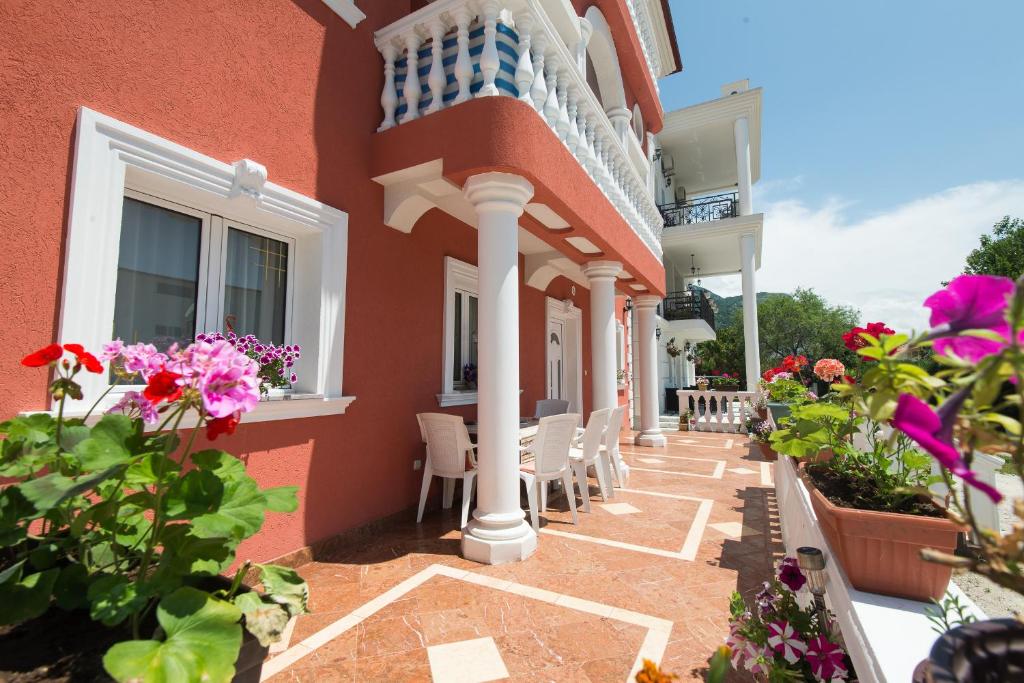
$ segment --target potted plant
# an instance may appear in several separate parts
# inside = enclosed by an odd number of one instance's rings
[[[698,391],[707,391],[709,386],[710,382],[709,378],[703,376],[696,379],[696,384]]]
[[[693,410],[687,410],[680,413],[679,428],[682,431],[690,431],[693,424]]]
[[[871,378],[877,398],[865,406],[875,415],[891,416],[891,424],[912,439],[939,463],[949,493],[946,513],[951,522],[968,527],[979,548],[972,557],[960,557],[936,548],[921,553],[928,561],[978,572],[1003,587],[1024,595],[1024,501],[1016,500],[1013,511],[1017,518],[1010,533],[980,526],[969,500],[974,496],[985,496],[997,503],[1004,497],[1000,491],[978,477],[971,468],[973,453],[996,447],[1010,454],[1013,472],[1024,482],[1024,277],[1017,280],[983,275],[959,276],[923,302],[931,310],[930,329],[896,349],[870,344],[857,352],[870,359],[911,358],[923,350],[930,350],[941,369],[932,373],[919,369],[900,368],[901,362],[879,363],[877,376]],[[926,666],[929,681],[969,681],[1018,680],[1024,675],[1024,624],[1017,620],[991,620],[955,627],[935,643]]]
[[[770,441],[771,435],[774,431],[770,420],[757,418],[751,418],[748,422],[748,432],[752,441],[757,447],[762,457],[769,461],[777,461],[777,453],[772,447]]]
[[[813,368],[814,375],[817,380],[816,394],[823,397],[829,390],[830,385],[834,382],[840,381],[845,377],[846,369],[842,362],[835,359],[825,358],[817,361]]]
[[[472,362],[464,364],[463,369],[463,378],[467,386],[472,389],[476,389],[477,385],[477,366]]]
[[[771,411],[771,415],[777,425],[790,414],[791,405],[799,405],[809,400],[807,389],[799,382],[793,379],[793,374],[785,371],[776,372],[770,369],[760,383],[762,393],[767,396],[767,408]]]
[[[669,339],[666,345],[666,351],[671,358],[676,358],[681,355],[683,351],[676,344],[675,336]]]
[[[240,460],[217,448],[194,449],[200,431],[210,440],[233,432],[242,414],[253,409],[259,401],[259,365],[225,340],[201,341],[161,354],[152,345],[111,342],[98,357],[76,344],[52,344],[23,358],[23,365],[55,370],[49,391],[57,403],[56,417],[44,412],[19,416],[0,424],[3,435],[0,476],[11,482],[0,493],[0,625],[17,625],[14,632],[35,633],[57,651],[73,651],[99,679],[105,673],[118,681],[204,680],[228,681],[248,667],[260,667],[268,645],[277,639],[290,618],[306,609],[307,585],[292,569],[271,565],[255,565],[264,592],[250,590],[241,585],[250,565],[245,563],[225,579],[220,575],[234,565],[237,545],[261,529],[266,511],[291,512],[297,508],[296,486],[260,489]],[[82,418],[65,418],[66,401],[83,397],[75,376],[83,371],[101,374],[112,371],[117,377],[146,385],[142,392],[127,391],[108,412],[94,421],[91,410]],[[88,643],[76,641],[64,629],[52,630],[52,611],[67,612],[57,622],[96,621]],[[186,420],[196,425],[180,436],[179,429]]]
[[[757,393],[757,395],[753,402],[753,407],[757,416],[761,420],[768,420],[768,394],[763,390]]]
[[[299,378],[292,369],[296,361],[301,358],[301,348],[298,344],[292,345],[277,345],[271,342],[263,342],[253,335],[239,336],[230,328],[226,335],[219,332],[203,333],[196,336],[197,341],[209,342],[226,341],[234,348],[258,364],[259,391],[262,398],[282,395],[293,387]]]
[[[718,391],[733,392],[739,390],[739,385],[738,376],[733,376],[728,373],[722,373],[716,375],[711,378],[711,385],[713,389]]]
[[[808,583],[795,558],[786,557],[778,563],[775,575],[748,604],[738,592],[733,592],[730,603],[730,631],[726,643],[731,668],[737,671],[745,670],[757,680],[774,681],[842,681],[854,675],[851,661],[841,645],[834,629],[834,620],[831,614],[811,601],[803,608],[797,594]],[[721,680],[725,677],[720,673],[710,680]]]

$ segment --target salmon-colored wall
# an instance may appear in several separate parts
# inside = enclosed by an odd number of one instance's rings
[[[249,157],[267,166],[270,180],[350,213],[345,333],[344,391],[356,397],[345,415],[248,424],[215,444],[241,457],[262,486],[299,484],[302,505],[294,515],[270,514],[263,532],[243,546],[240,556],[263,561],[415,504],[421,474],[411,464],[423,455],[414,413],[439,410],[435,397],[441,388],[444,255],[476,263],[476,231],[436,210],[427,213],[409,235],[382,225],[383,188],[370,179],[372,142],[380,117],[381,62],[371,32],[408,12],[409,2],[361,2],[368,18],[353,31],[320,0],[248,0],[244,3],[183,3],[160,0],[68,0],[56,12],[48,3],[8,0],[0,5],[0,41],[5,85],[0,91],[0,226],[6,253],[0,264],[0,320],[0,417],[47,406],[45,374],[18,365],[21,355],[54,340],[59,316],[70,174],[76,113],[84,105],[226,162]],[[522,411],[529,415],[545,391],[545,292],[520,287]],[[549,285],[547,295],[572,300],[583,310],[584,402],[590,407],[589,293],[560,277]],[[473,417],[475,405],[449,411]]]

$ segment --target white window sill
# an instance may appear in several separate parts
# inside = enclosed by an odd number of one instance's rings
[[[249,423],[344,414],[348,406],[357,397],[349,396],[327,398],[314,394],[292,394],[284,396],[273,396],[260,402],[254,410],[243,415],[241,420],[243,424]],[[190,411],[181,421],[180,428],[189,428],[195,426],[197,422],[195,411]],[[65,418],[84,417],[89,406],[84,406],[79,410],[65,410]],[[98,408],[88,420],[88,424],[94,424],[104,413],[105,408]],[[47,412],[56,418],[57,410],[51,411],[23,411],[22,416],[40,412]],[[152,431],[156,425],[147,425],[147,431]]]
[[[436,395],[439,407],[445,407],[478,404],[478,391],[468,391],[455,391],[448,393],[440,393]],[[520,389],[518,393],[522,394],[524,390]]]

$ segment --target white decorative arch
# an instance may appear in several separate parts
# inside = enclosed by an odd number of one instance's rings
[[[621,71],[612,32],[602,12],[595,6],[591,6],[583,16],[592,25],[592,32],[587,48],[587,53],[593,64],[601,93],[602,103],[606,110],[622,109],[628,112]]]
[[[638,103],[633,106],[632,123],[633,131],[638,141],[643,145],[646,139],[646,132],[641,109]]]

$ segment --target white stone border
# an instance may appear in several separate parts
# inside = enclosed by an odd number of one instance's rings
[[[339,636],[434,577],[442,576],[606,618],[612,619],[648,629],[626,682],[633,681],[636,673],[640,670],[644,659],[660,662],[668,643],[673,625],[672,621],[584,599],[439,564],[433,564],[402,582],[264,663],[260,681],[265,681]]]
[[[648,472],[680,476],[686,476],[699,478],[722,479],[726,468],[726,460],[703,458],[695,458],[683,456],[672,456],[660,453],[648,453],[622,449],[620,448],[620,453],[633,456],[645,456],[649,457],[702,462],[715,463],[715,467],[712,474],[703,474],[679,471],[673,471],[639,467],[631,465],[631,471],[637,471]]]

